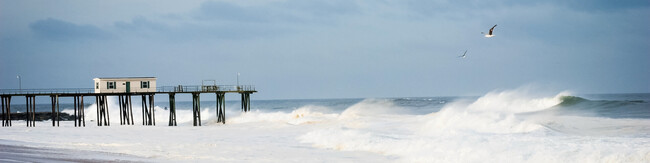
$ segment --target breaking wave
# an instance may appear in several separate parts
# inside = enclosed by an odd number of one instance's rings
[[[645,162],[650,161],[650,124],[649,119],[615,119],[599,117],[547,114],[548,111],[569,110],[574,106],[592,105],[592,101],[563,92],[550,96],[535,95],[533,91],[522,89],[489,93],[475,100],[460,100],[446,104],[440,111],[422,115],[401,114],[392,110],[402,110],[390,101],[364,100],[339,114],[335,125],[316,129],[297,138],[303,143],[309,143],[316,147],[345,151],[368,151],[396,157],[405,162],[501,162],[505,161],[518,162]],[[607,105],[612,102],[601,101],[596,103]],[[358,116],[358,112],[363,112],[366,116]],[[631,105],[636,102],[630,102],[622,105]],[[360,110],[360,106],[368,107]]]

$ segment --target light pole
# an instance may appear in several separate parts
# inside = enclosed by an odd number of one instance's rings
[[[22,90],[22,85],[21,87],[22,83],[21,85],[21,79],[19,75],[18,74],[17,78],[19,81],[19,90]]]
[[[237,76],[237,88],[238,92],[240,89],[239,82],[239,78],[240,74],[238,71]]]

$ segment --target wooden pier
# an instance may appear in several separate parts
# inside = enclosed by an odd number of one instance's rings
[[[35,97],[40,96],[50,96],[52,103],[52,126],[59,126],[60,118],[59,97],[73,97],[74,101],[74,121],[75,127],[86,127],[85,119],[84,96],[90,96],[95,97],[97,116],[97,126],[110,126],[110,120],[107,97],[110,96],[117,96],[120,116],[120,125],[134,125],[134,121],[131,96],[142,96],[142,125],[150,125],[155,126],[154,95],[159,94],[167,94],[169,98],[169,126],[177,126],[176,117],[175,94],[191,94],[193,99],[193,126],[201,126],[200,97],[201,94],[210,93],[216,94],[216,112],[217,122],[225,124],[225,94],[232,93],[241,95],[241,108],[242,112],[250,112],[250,94],[256,93],[255,87],[251,85],[202,85],[198,86],[172,86],[156,87],[156,92],[125,92],[95,93],[95,89],[90,88],[74,89],[0,89],[0,101],[2,112],[2,126],[7,127],[12,126],[11,119],[11,99],[15,96],[22,96],[26,97],[26,116],[27,127],[35,127]]]

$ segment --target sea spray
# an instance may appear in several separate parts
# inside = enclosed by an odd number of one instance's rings
[[[268,113],[269,112],[263,112],[256,110],[247,113],[243,113],[237,116],[231,118],[226,121],[229,123],[237,124],[248,123],[282,123],[294,125],[316,123],[333,119],[339,115],[337,114],[329,114],[321,112],[327,109],[326,107],[311,105],[307,105],[294,110],[290,112],[281,111]],[[315,111],[320,109],[321,111]]]
[[[400,109],[391,102],[367,104],[369,100],[365,100],[348,108],[337,118],[337,125],[315,130],[298,137],[301,142],[311,144],[315,147],[346,151],[368,151],[394,157],[403,162],[501,162],[505,161],[520,162],[594,162],[607,161],[644,162],[650,160],[650,139],[648,138],[647,125],[632,124],[649,120],[631,120],[627,122],[616,121],[615,123],[637,126],[629,129],[638,133],[631,137],[585,137],[548,128],[548,124],[571,123],[570,121],[540,121],[543,117],[533,113],[556,108],[569,93],[563,92],[550,96],[541,96],[527,90],[518,89],[498,92],[491,92],[473,101],[460,100],[446,104],[440,111],[424,115],[377,114],[363,117],[358,116],[358,105],[377,107],[380,114],[385,110]],[[585,118],[574,118],[580,122]]]
[[[526,120],[516,115],[522,113],[533,112],[551,108],[561,102],[560,98],[568,93],[563,92],[551,97],[537,97],[529,95],[527,91],[511,90],[512,91],[495,92],[491,92],[468,104],[461,101],[452,103],[445,106],[439,112],[433,113],[430,120],[426,121],[421,132],[455,132],[459,130],[465,130],[473,132],[504,133],[508,133],[529,132],[540,128],[540,125]]]

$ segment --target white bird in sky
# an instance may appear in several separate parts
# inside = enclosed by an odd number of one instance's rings
[[[493,35],[493,31],[494,29],[497,25],[496,24],[491,28],[490,29],[488,34],[486,34],[483,32],[481,32],[481,34],[485,34],[485,37],[489,37],[487,38],[495,36]]]
[[[462,58],[466,58],[466,56],[467,50],[463,53],[463,55],[457,57]]]

